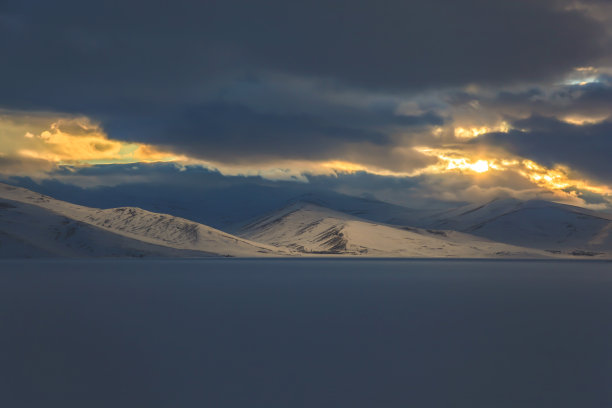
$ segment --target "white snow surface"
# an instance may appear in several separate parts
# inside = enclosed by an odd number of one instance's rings
[[[429,257],[506,258],[512,257],[529,258],[551,257],[551,254],[544,251],[499,243],[471,235],[452,231],[430,230],[406,227],[402,228],[368,221],[349,215],[331,210],[309,203],[296,203],[245,226],[238,234],[248,239],[280,247],[288,247],[303,254],[339,254],[356,256],[385,257]]]
[[[461,231],[490,239],[495,241],[564,253],[579,255],[609,255],[612,250],[612,215],[579,207],[538,200],[522,201],[514,199],[500,199],[481,205],[471,205],[442,213],[428,223],[433,228],[445,228]]]
[[[103,210],[76,205],[62,201],[24,189],[0,183],[0,257],[39,256],[72,256],[76,257],[99,256],[125,257],[136,256],[234,256],[249,257],[254,256],[287,255],[285,250],[249,241],[195,222],[165,214],[154,213],[137,208],[126,207]]]
[[[612,243],[612,217],[575,207],[540,201],[522,202],[515,200],[499,200],[480,206],[472,206],[450,211],[422,221],[429,228],[420,228],[392,225],[360,218],[353,214],[336,211],[311,203],[297,202],[246,225],[234,235],[185,219],[166,214],[155,213],[132,207],[100,209],[76,205],[20,188],[0,183],[0,258],[45,257],[182,257],[231,256],[235,257],[334,256],[457,258],[505,258],[586,257],[610,258]]]

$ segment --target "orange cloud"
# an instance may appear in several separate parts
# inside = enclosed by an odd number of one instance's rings
[[[180,155],[178,156],[171,153],[162,151],[152,145],[148,145],[142,144],[137,147],[134,151],[132,157],[138,161],[147,162],[170,161],[184,161],[188,160],[186,156]]]
[[[113,160],[121,157],[121,153],[124,143],[108,139],[101,129],[84,118],[70,120],[62,119],[52,123],[49,129],[44,131],[37,135],[28,132],[24,135],[25,139],[24,147],[17,152],[22,156],[26,157],[47,160],[53,162],[74,162],[94,160]]]
[[[517,175],[516,179],[525,180],[537,189],[567,196],[576,195],[573,191],[586,191],[600,195],[612,202],[612,189],[608,186],[595,183],[576,175],[568,167],[558,166],[550,168],[500,150],[496,151],[491,150],[471,151],[469,144],[461,144],[450,147],[432,147],[424,146],[413,148],[408,145],[394,148],[408,161],[414,151],[435,159],[435,163],[409,172],[392,171],[387,168],[342,159],[321,161],[313,160],[275,160],[263,163],[232,165],[175,154],[153,145],[127,142],[109,138],[99,125],[84,117],[59,117],[51,115],[23,116],[7,115],[0,111],[0,157],[5,165],[5,171],[15,173],[18,166],[30,171],[33,166],[43,170],[63,164],[80,165],[167,161],[183,165],[197,165],[217,170],[226,175],[257,175],[268,179],[281,180],[308,181],[307,175],[335,175],[343,173],[363,172],[381,176],[398,177],[412,177],[423,175],[461,174],[475,179],[474,186],[480,181],[493,181],[497,173],[508,172],[506,176]],[[466,128],[467,139],[492,131],[504,131],[504,123],[497,126]],[[450,128],[456,132],[460,128]]]
[[[58,164],[77,164],[122,163],[145,161],[171,161],[181,159],[170,153],[162,151],[153,146],[127,142],[111,139],[99,125],[84,117],[67,117],[57,118],[41,115],[34,118],[27,117],[20,120],[6,115],[0,117],[0,125],[4,131],[0,136],[0,154],[16,157],[46,161]],[[47,124],[40,126],[46,120]]]
[[[502,122],[495,126],[460,126],[454,128],[454,134],[456,138],[461,139],[472,139],[484,134],[495,132],[500,132],[507,133],[509,130],[509,126],[506,122]]]
[[[471,173],[483,173],[491,171],[509,171],[517,173],[538,187],[553,191],[567,191],[574,189],[592,192],[604,196],[612,197],[612,190],[609,186],[596,184],[584,179],[574,178],[570,169],[564,166],[557,166],[550,168],[541,165],[533,161],[516,157],[497,158],[489,156],[485,153],[446,149],[436,149],[424,147],[415,148],[420,152],[437,158],[439,162],[418,171],[422,174],[441,174],[455,171]]]

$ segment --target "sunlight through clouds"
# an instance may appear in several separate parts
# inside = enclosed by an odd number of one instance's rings
[[[456,138],[465,140],[470,139],[476,138],[481,135],[489,133],[496,132],[507,133],[509,130],[509,126],[507,122],[503,122],[498,125],[490,127],[485,126],[475,127],[454,127],[454,134]]]
[[[434,165],[421,169],[420,174],[440,174],[448,172],[462,172],[481,174],[489,172],[513,172],[520,175],[538,187],[552,191],[566,191],[577,190],[586,191],[608,197],[608,201],[612,201],[612,188],[606,185],[600,185],[587,180],[573,177],[572,172],[568,167],[559,165],[549,168],[533,161],[517,157],[500,158],[484,157],[482,153],[475,153],[471,155],[468,151],[438,149],[419,147],[417,151],[435,157],[440,161]]]
[[[105,164],[139,162],[166,161],[173,161],[182,158],[149,145],[125,142],[109,138],[101,127],[86,117],[55,117],[44,114],[32,115],[6,114],[0,115],[0,139],[1,144],[0,153],[6,157],[18,157],[43,161],[59,164]]]
[[[502,148],[476,147],[468,142],[483,134],[494,132],[508,132],[509,124],[501,121],[496,125],[474,127],[448,126],[444,128],[439,126],[433,127],[434,139],[424,140],[428,143],[415,147],[409,145],[395,146],[395,151],[409,162],[415,152],[433,160],[433,164],[405,167],[411,169],[405,171],[392,163],[368,162],[368,156],[360,156],[347,160],[341,156],[329,160],[271,159],[258,162],[231,163],[220,160],[208,160],[193,156],[173,153],[160,146],[118,140],[110,137],[99,124],[88,118],[44,113],[32,114],[0,111],[0,157],[5,172],[16,174],[33,174],[35,168],[38,177],[45,172],[49,173],[59,166],[88,166],[100,164],[114,164],[168,162],[174,163],[178,166],[199,166],[217,171],[224,175],[258,176],[270,180],[286,180],[307,183],[312,176],[334,176],[361,173],[377,176],[408,179],[429,175],[439,177],[450,176],[464,178],[474,185],[490,185],[496,178],[505,177],[506,189],[520,188],[508,181],[509,176],[520,179],[541,191],[548,191],[567,198],[577,198],[582,191],[598,195],[608,202],[612,202],[612,189],[608,186],[590,181],[568,167],[559,165],[547,167],[535,161],[511,154]],[[588,123],[588,118],[576,117],[576,125]],[[455,143],[449,144],[453,139],[443,135],[444,131],[454,133]],[[24,167],[23,171],[14,170],[20,166]]]

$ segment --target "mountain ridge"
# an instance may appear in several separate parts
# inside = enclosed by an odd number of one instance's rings
[[[303,195],[289,201],[285,206],[245,222],[231,234],[184,218],[128,206],[105,209],[87,207],[59,200],[22,188],[0,183],[0,258],[11,253],[36,256],[55,253],[59,256],[157,256],[186,257],[201,256],[274,257],[297,256],[343,256],[457,258],[527,258],[610,257],[612,245],[612,216],[585,209],[540,200],[522,201],[514,199],[493,200],[483,204],[459,207],[423,217],[424,212],[410,215],[410,209],[374,200],[360,200],[353,208],[342,211],[320,206],[326,201],[317,199],[316,195]],[[420,222],[411,225],[395,222],[394,214],[386,213],[390,208],[406,219],[418,217]]]
[[[196,254],[203,256],[243,256],[284,255],[284,251],[261,244],[254,243],[213,228],[184,219],[167,214],[159,214],[133,207],[123,207],[111,209],[98,209],[81,206],[65,202],[21,188],[0,184],[0,199],[12,201],[9,206],[18,207],[23,211],[33,211],[25,206],[35,206],[48,212],[47,218],[58,216],[92,227],[98,228],[107,232],[144,243],[169,248],[172,253],[176,250],[192,251],[185,253]],[[54,224],[48,228],[57,228]],[[45,217],[41,215],[41,223]]]
[[[436,218],[427,220],[426,224],[434,228],[446,228],[477,235],[501,242],[516,244],[520,243],[527,246],[553,251],[566,251],[571,250],[587,252],[610,252],[612,245],[612,215],[580,207],[541,200],[531,200],[504,199],[492,201],[481,205],[469,205],[444,212]]]
[[[392,257],[546,257],[550,255],[541,251],[498,243],[482,238],[454,231],[442,231],[409,227],[401,227],[380,223],[376,223],[347,214],[324,208],[311,203],[297,202],[262,217],[257,221],[247,223],[239,233],[242,237],[276,246],[284,245],[297,251],[308,254],[343,254]]]

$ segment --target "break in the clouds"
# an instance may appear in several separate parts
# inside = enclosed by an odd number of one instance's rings
[[[83,172],[85,166],[172,160],[180,168],[197,166],[227,175],[257,176],[313,184],[323,176],[326,188],[358,195],[373,195],[393,202],[472,201],[503,195],[522,197],[547,195],[584,205],[609,202],[612,171],[609,162],[612,97],[612,8],[608,2],[595,0],[417,1],[249,1],[96,2],[20,0],[0,3],[0,173],[6,177],[56,178],[84,185],[114,185],[135,180],[128,175]]]

